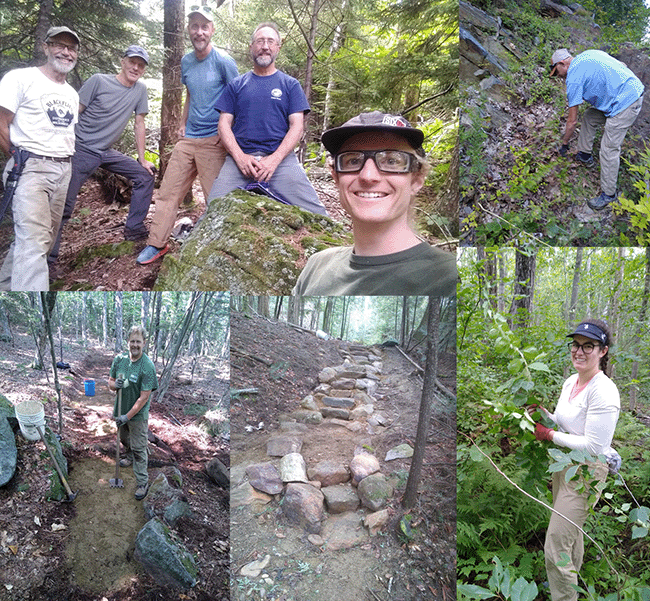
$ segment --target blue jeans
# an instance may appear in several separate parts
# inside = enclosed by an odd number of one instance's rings
[[[50,263],[56,262],[59,252],[62,230],[72,215],[78,194],[84,182],[100,167],[123,176],[131,180],[133,184],[129,213],[126,222],[124,232],[127,239],[135,237],[146,237],[148,233],[144,223],[151,201],[155,181],[153,176],[137,161],[115,150],[111,149],[98,153],[77,146],[75,154],[72,158],[72,174],[67,194],[62,218],[55,244],[48,259]]]
[[[300,164],[295,153],[291,152],[278,166],[268,183],[271,189],[289,203],[316,214],[327,215],[327,211],[320,201],[304,170]],[[228,155],[218,177],[213,184],[209,196],[209,200],[221,197],[232,191],[255,181],[243,175],[232,157]]]

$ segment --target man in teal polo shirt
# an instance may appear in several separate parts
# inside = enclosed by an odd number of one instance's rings
[[[584,100],[592,106],[584,112],[579,136],[577,160],[588,166],[593,166],[592,149],[597,125],[605,124],[600,147],[601,195],[587,201],[589,207],[595,210],[603,209],[616,198],[616,188],[620,159],[621,146],[628,130],[634,123],[641,109],[644,85],[626,65],[601,50],[588,50],[574,57],[564,48],[556,51],[552,56],[551,73],[565,79],[566,83],[569,112],[560,152],[563,157],[567,155],[570,139],[577,125],[578,107]]]
[[[132,464],[136,482],[135,499],[140,500],[146,496],[149,484],[147,467],[148,461],[147,441],[150,393],[158,387],[156,371],[153,362],[143,351],[146,340],[146,331],[140,326],[133,326],[129,332],[128,339],[129,352],[118,355],[113,361],[108,382],[109,389],[116,392],[121,389],[121,405],[117,394],[114,410],[114,417],[120,432],[120,440],[127,450],[126,457],[120,460],[120,465],[124,467]]]

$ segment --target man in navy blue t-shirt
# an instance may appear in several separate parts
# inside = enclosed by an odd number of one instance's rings
[[[236,78],[228,84],[216,104],[216,110],[220,111],[219,130],[221,140],[229,154],[209,194],[210,199],[218,198],[236,189],[256,182],[266,186],[273,197],[317,214],[327,215],[326,211],[309,181],[294,151],[303,133],[304,115],[311,110],[299,82],[276,68],[275,63],[281,44],[281,38],[276,26],[271,23],[262,23],[254,31],[250,48],[254,70]]]

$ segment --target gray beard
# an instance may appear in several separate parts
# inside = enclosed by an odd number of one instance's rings
[[[55,71],[62,74],[66,74],[70,72],[76,65],[76,60],[71,63],[65,63],[56,58],[52,58],[50,62]]]
[[[263,67],[267,67],[273,63],[273,58],[269,56],[265,55],[262,55],[255,57],[254,61],[258,66]]]

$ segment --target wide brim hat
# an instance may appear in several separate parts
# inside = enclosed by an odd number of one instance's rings
[[[341,126],[327,130],[322,135],[321,140],[326,149],[332,154],[336,154],[346,140],[356,134],[371,131],[376,131],[395,134],[404,137],[415,150],[421,148],[424,138],[424,132],[414,127],[403,116],[382,113],[377,111],[367,113],[363,113],[347,121]]]

